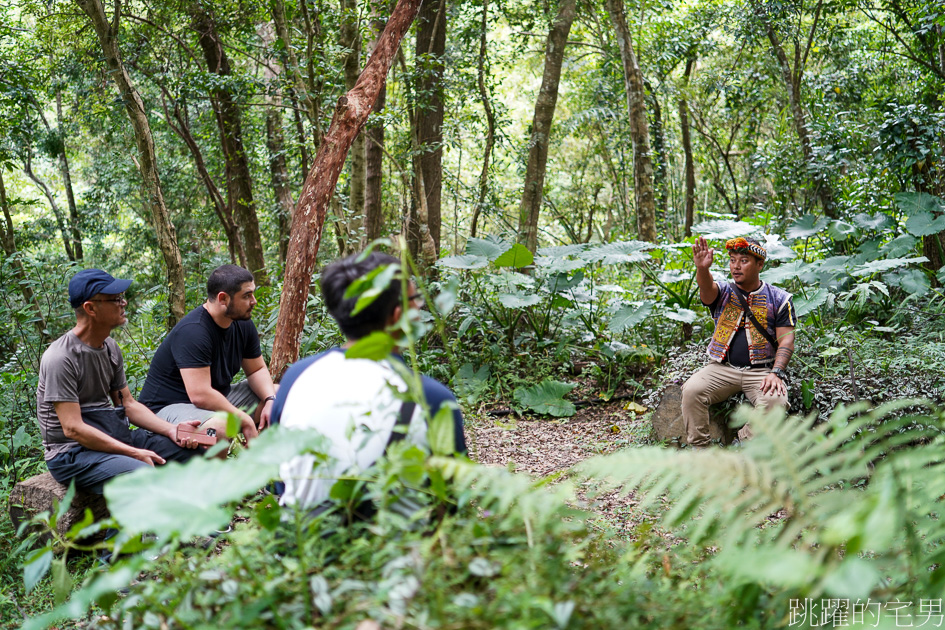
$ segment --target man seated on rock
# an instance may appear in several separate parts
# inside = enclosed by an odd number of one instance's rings
[[[302,455],[282,464],[280,472],[285,485],[281,503],[305,509],[317,508],[328,499],[330,489],[338,477],[367,469],[384,454],[389,444],[399,438],[428,449],[427,423],[420,404],[405,403],[394,395],[393,388],[406,393],[407,384],[395,368],[396,361],[404,368],[403,360],[394,354],[387,360],[346,359],[345,350],[372,332],[389,330],[403,315],[402,280],[395,276],[387,288],[366,308],[353,315],[358,296],[345,298],[346,289],[355,281],[381,266],[395,265],[399,270],[401,262],[388,255],[374,252],[361,261],[355,255],[336,261],[324,269],[321,278],[322,293],[326,306],[347,339],[347,344],[297,362],[287,371],[282,381],[273,412],[273,422],[294,429],[309,429],[323,434],[330,445],[328,461],[318,461],[314,455]],[[422,391],[433,418],[443,405],[451,405],[455,453],[466,453],[462,416],[455,397],[447,387],[427,376],[422,376]],[[409,281],[409,308],[418,310],[423,304],[413,283]]]
[[[180,320],[156,351],[139,399],[160,417],[174,424],[199,419],[202,429],[213,428],[220,437],[226,434],[226,418],[220,412],[235,414],[240,420],[240,430],[248,440],[255,438],[260,430],[268,425],[275,394],[275,387],[262,355],[258,333],[250,317],[256,302],[254,277],[248,270],[234,265],[223,265],[212,271],[207,282],[207,300]],[[247,378],[231,388],[231,381],[241,368]]]
[[[797,322],[791,294],[762,281],[760,275],[767,257],[767,251],[755,239],[741,238],[729,240],[726,245],[733,284],[715,282],[710,272],[716,250],[710,248],[701,236],[692,247],[701,302],[709,308],[715,321],[715,331],[708,348],[709,364],[691,376],[682,389],[682,412],[686,427],[688,442],[694,448],[706,447],[710,442],[709,429],[710,420],[709,407],[742,391],[753,405],[768,408],[775,406],[788,407],[786,368],[794,350],[794,332]],[[738,434],[743,439],[752,437],[747,424]]]
[[[132,281],[116,279],[98,268],[79,271],[69,282],[69,299],[76,316],[76,326],[53,342],[42,356],[37,386],[37,410],[48,469],[58,483],[67,484],[74,480],[78,489],[94,494],[103,494],[104,484],[114,477],[147,466],[162,465],[168,460],[183,462],[200,453],[192,440],[178,438],[178,427],[158,417],[131,396],[125,376],[122,352],[109,333],[126,322],[124,293]],[[113,405],[123,406],[127,419],[120,417]],[[128,420],[140,429],[130,430]]]

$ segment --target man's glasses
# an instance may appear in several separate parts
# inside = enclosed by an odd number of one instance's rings
[[[97,299],[93,299],[87,300],[93,302],[111,302],[118,303],[127,302],[127,298],[123,294],[112,298]]]

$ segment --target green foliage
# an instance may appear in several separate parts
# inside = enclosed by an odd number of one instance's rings
[[[569,417],[574,415],[576,409],[573,403],[564,399],[565,395],[574,389],[577,385],[550,380],[545,380],[531,387],[519,387],[514,393],[516,401],[523,406],[537,413],[550,415],[554,417]]]

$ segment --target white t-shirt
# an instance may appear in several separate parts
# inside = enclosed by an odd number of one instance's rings
[[[346,359],[343,352],[334,351],[326,353],[307,367],[290,387],[281,416],[281,424],[288,429],[304,429],[316,431],[325,437],[328,444],[327,460],[322,461],[310,454],[298,456],[280,466],[280,474],[286,486],[280,504],[312,509],[328,499],[331,486],[344,474],[355,475],[371,466],[384,452],[401,410],[402,401],[394,396],[394,389],[405,393],[407,385],[386,360],[380,362],[364,359]],[[427,425],[418,404],[414,411],[405,438],[410,443],[427,448]]]

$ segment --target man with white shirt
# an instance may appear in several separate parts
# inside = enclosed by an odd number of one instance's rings
[[[377,296],[370,305],[355,313],[358,296],[344,297],[349,285],[380,267],[400,266],[400,262],[391,256],[374,252],[359,262],[357,255],[334,262],[323,270],[321,279],[322,293],[327,307],[347,339],[347,343],[296,363],[285,373],[273,408],[272,421],[288,428],[315,430],[326,438],[327,461],[310,454],[295,457],[281,466],[280,472],[285,485],[281,503],[311,510],[324,503],[338,477],[366,470],[381,457],[392,442],[403,439],[428,449],[427,423],[420,405],[404,400],[408,387],[401,374],[406,367],[397,354],[381,361],[345,358],[345,349],[375,331],[383,331],[399,320],[403,312],[401,282],[396,273],[388,287]],[[455,398],[448,388],[431,378],[422,375],[422,393],[433,417],[444,404],[452,406],[454,447],[457,454],[466,452],[462,415]],[[422,300],[410,281],[408,303],[411,308],[422,308]]]

